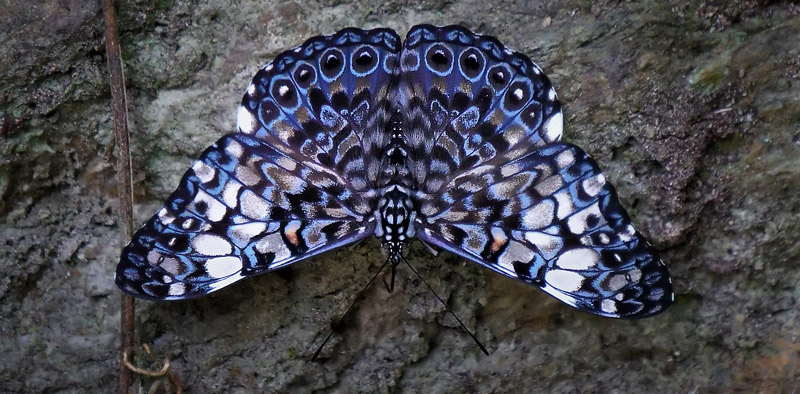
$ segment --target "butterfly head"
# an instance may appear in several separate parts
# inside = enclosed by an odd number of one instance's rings
[[[405,246],[414,235],[415,231],[414,225],[417,216],[416,209],[410,197],[409,191],[404,187],[397,184],[393,184],[381,190],[376,216],[378,220],[378,224],[376,227],[376,235],[381,239],[382,247],[387,255],[398,258],[404,253]]]
[[[405,257],[408,253],[408,249],[405,247],[407,242],[388,242],[382,241],[382,250],[384,255],[391,260],[392,264],[395,265],[399,264],[401,260],[401,257]]]

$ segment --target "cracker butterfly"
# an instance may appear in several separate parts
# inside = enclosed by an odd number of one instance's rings
[[[150,300],[186,299],[216,291],[243,278],[273,270],[371,236],[378,237],[394,269],[412,238],[455,254],[501,274],[539,288],[567,304],[587,312],[608,317],[646,317],[663,311],[673,300],[671,280],[658,252],[637,232],[596,163],[578,147],[561,141],[563,116],[552,83],[528,57],[508,49],[493,37],[478,35],[462,27],[413,26],[404,42],[390,29],[359,30],[350,27],[330,36],[316,37],[282,54],[257,72],[238,109],[237,132],[222,137],[199,157],[164,205],[135,235],[123,250],[114,281],[124,292]]]

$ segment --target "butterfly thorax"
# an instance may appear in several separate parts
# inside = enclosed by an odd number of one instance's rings
[[[390,256],[398,256],[402,251],[404,246],[414,235],[416,230],[414,225],[417,218],[417,209],[411,198],[410,191],[405,187],[400,184],[394,183],[381,189],[378,207],[375,213],[377,221],[375,235],[380,238],[382,243],[387,250]]]
[[[381,165],[382,171],[379,178],[379,186],[387,190],[392,185],[400,185],[407,189],[410,185],[411,174],[407,166],[408,156],[407,144],[403,130],[404,130],[402,116],[399,111],[395,110],[390,120],[386,126],[386,131],[390,138],[382,153]]]

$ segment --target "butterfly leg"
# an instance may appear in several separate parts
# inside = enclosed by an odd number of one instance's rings
[[[385,280],[386,279],[382,279],[385,286],[387,290],[387,292],[392,293],[394,289],[396,274],[396,268],[399,263],[399,260],[395,260],[397,261],[392,261],[391,272],[391,278],[390,283],[392,284],[387,284]]]
[[[437,248],[429,243],[424,241],[420,239],[416,239],[420,242],[435,256],[438,256],[440,252]]]

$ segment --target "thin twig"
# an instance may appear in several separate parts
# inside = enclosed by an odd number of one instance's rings
[[[116,139],[118,160],[116,170],[117,174],[119,202],[120,206],[119,216],[123,224],[126,238],[130,238],[134,230],[132,207],[133,202],[132,191],[132,180],[127,109],[123,68],[113,0],[102,0],[106,31],[105,36],[114,119],[114,128]],[[134,301],[132,297],[122,292],[121,299],[120,332],[120,350],[121,356],[118,393],[123,394],[127,393],[132,381],[133,376],[130,369],[125,366],[125,356],[128,349],[132,348],[134,339]]]
[[[123,362],[126,367],[132,371],[144,375],[154,377],[160,377],[165,375],[168,373],[170,366],[170,360],[167,358],[165,358],[164,363],[160,371],[151,371],[139,368],[132,364],[128,359],[129,355],[128,350],[123,351]]]
[[[170,369],[168,369],[167,372],[172,383],[175,386],[177,394],[182,394],[183,392],[182,385],[180,380],[177,375]],[[146,353],[153,363],[157,362],[156,357],[152,353],[150,347],[146,344],[141,345],[144,347]],[[151,387],[151,392],[156,392],[152,390],[155,388],[157,389],[157,386],[154,384],[158,382],[157,380]],[[170,361],[166,359],[167,363]]]

